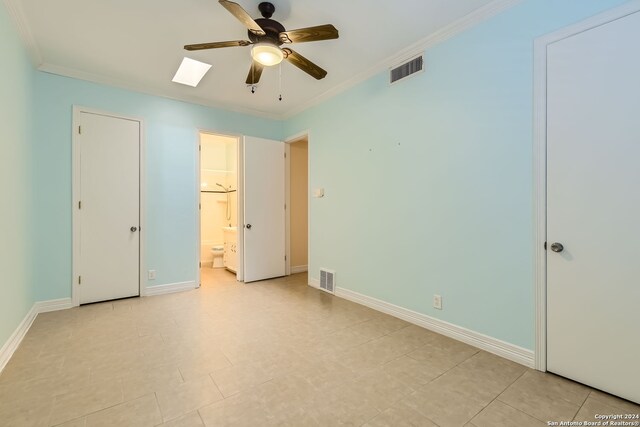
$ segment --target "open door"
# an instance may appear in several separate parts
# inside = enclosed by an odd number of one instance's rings
[[[243,144],[244,226],[244,281],[249,282],[284,276],[286,263],[285,232],[285,151],[283,142],[252,137],[244,137]]]

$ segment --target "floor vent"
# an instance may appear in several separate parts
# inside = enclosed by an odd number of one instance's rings
[[[424,71],[424,58],[422,53],[418,56],[413,58],[390,70],[390,84],[393,84],[399,81],[417,73]]]
[[[335,273],[336,272],[324,269],[320,269],[320,289],[331,293],[335,293]]]

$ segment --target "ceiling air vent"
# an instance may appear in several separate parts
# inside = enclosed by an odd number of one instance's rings
[[[320,269],[320,289],[331,293],[335,293],[335,273],[336,272],[324,269]]]
[[[390,84],[393,84],[399,81],[417,73],[424,71],[424,57],[422,53],[418,56],[413,58],[390,70]]]

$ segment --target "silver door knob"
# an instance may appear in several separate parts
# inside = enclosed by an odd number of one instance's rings
[[[247,224],[245,227],[248,229],[251,229],[252,227],[252,225],[251,224]]]
[[[550,247],[553,252],[559,253],[563,251],[564,250],[564,246],[561,243],[555,242]]]
[[[137,227],[133,226],[130,228],[131,232],[135,232],[137,231]]]

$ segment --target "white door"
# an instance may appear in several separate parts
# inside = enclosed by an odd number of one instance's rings
[[[244,195],[244,281],[248,282],[262,280],[285,275],[285,171],[284,142],[251,137],[244,137],[243,147]]]
[[[79,287],[81,304],[139,295],[139,216],[140,122],[91,113],[81,112],[79,123],[81,130],[78,136],[80,155],[80,200],[79,211],[80,231],[79,266],[77,270],[82,280]]]
[[[549,371],[640,403],[640,210],[640,56],[638,52],[640,37],[640,13],[636,13],[552,44],[548,47],[547,79],[548,150],[547,251],[548,272],[547,365]]]

